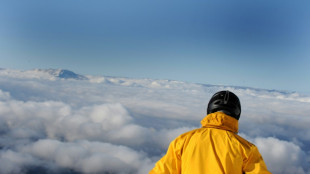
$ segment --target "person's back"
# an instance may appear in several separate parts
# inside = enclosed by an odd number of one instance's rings
[[[217,109],[223,108],[216,105],[217,100],[212,100],[215,101],[215,106],[210,105],[211,101],[208,106],[208,115],[201,121],[202,127],[188,132],[181,135],[171,142],[166,155],[159,160],[149,174],[219,174],[240,174],[244,173],[251,174],[270,174],[256,146],[237,135],[238,129],[238,120],[240,115],[240,111],[236,112],[238,114],[232,114],[234,117],[227,115],[223,111]],[[234,112],[234,110],[228,110],[227,108],[226,112]],[[218,108],[213,111],[212,108]]]
[[[187,133],[183,134],[184,143],[181,160],[182,172],[180,173],[197,174],[215,174],[217,173],[242,174],[243,171],[249,173],[256,173],[259,171],[267,171],[265,164],[261,162],[261,157],[256,147],[236,134],[238,129],[238,125],[236,120],[220,112],[216,112],[209,115],[202,120],[202,125],[203,127]],[[252,171],[256,163],[256,171]]]

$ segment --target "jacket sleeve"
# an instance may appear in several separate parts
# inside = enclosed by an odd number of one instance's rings
[[[261,155],[256,146],[254,146],[252,147],[247,159],[245,161],[243,168],[243,172],[246,174],[270,174],[272,173],[268,171],[265,163]]]
[[[148,173],[150,174],[180,174],[181,172],[181,149],[183,142],[178,138],[176,139],[170,143],[169,147],[165,155],[156,163],[154,168]]]

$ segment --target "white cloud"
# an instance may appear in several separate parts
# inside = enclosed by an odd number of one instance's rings
[[[34,159],[30,156],[24,155],[11,150],[1,150],[0,155],[0,173],[4,173],[8,174],[13,173],[11,174],[18,173],[22,173],[24,169],[22,168],[26,165],[31,165],[29,164],[34,163]]]
[[[304,170],[308,170],[310,169],[306,169],[309,165],[309,161],[305,161],[307,160],[307,156],[305,152],[297,145],[292,142],[291,142],[280,140],[276,138],[269,137],[267,138],[257,138],[253,141],[257,146],[261,152],[264,158],[266,163],[270,169],[271,170],[275,173],[288,174],[296,173],[297,174],[304,174],[307,172]]]
[[[143,167],[139,166],[149,166],[151,162],[143,152],[138,152],[124,146],[114,145],[108,143],[83,141],[69,142],[61,142],[57,140],[45,139],[33,143],[27,146],[21,147],[20,153],[27,154],[38,160],[43,160],[47,162],[54,163],[59,167],[68,168],[78,171],[86,173],[113,172],[111,173],[140,173],[145,172]]]
[[[82,172],[94,172],[137,173],[146,173],[166,150],[170,142],[180,134],[200,126],[200,120],[205,116],[206,106],[211,96],[219,90],[227,89],[234,92],[241,98],[242,112],[239,125],[241,134],[258,146],[270,170],[275,174],[286,173],[309,173],[310,136],[309,123],[310,103],[309,96],[303,94],[245,88],[193,84],[166,80],[134,79],[86,76],[89,79],[79,80],[61,79],[43,71],[30,71],[25,73],[15,70],[0,70],[0,173],[23,173],[34,170],[47,170],[56,173],[75,171]]]

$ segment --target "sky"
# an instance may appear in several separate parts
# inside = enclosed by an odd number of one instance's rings
[[[99,75],[140,78],[167,79],[206,84],[219,84],[294,91],[305,93],[310,93],[309,67],[310,25],[310,6],[309,1],[279,1],[256,0],[252,1],[240,0],[235,1],[215,0],[205,1],[173,0],[169,1],[159,0],[154,1],[136,0],[107,0],[103,1],[65,0],[42,1],[36,0],[22,1],[16,0],[10,1],[0,1],[0,54],[1,68],[19,69],[24,70],[39,68],[59,68],[68,69],[83,75]]]
[[[310,168],[310,106],[310,95],[302,95],[297,93],[241,87],[196,84],[167,80],[140,79],[99,76],[79,76],[70,71],[54,70],[29,70],[25,71],[17,70],[0,69],[0,173],[13,174],[42,173],[72,174],[85,173],[145,174],[154,167],[155,162],[165,154],[170,142],[182,133],[201,127],[200,122],[206,115],[206,107],[209,100],[214,93],[221,90],[229,90],[235,93],[240,99],[242,111],[239,121],[239,135],[253,143],[257,146],[269,170],[274,174],[310,174]]]

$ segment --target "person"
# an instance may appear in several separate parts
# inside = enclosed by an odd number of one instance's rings
[[[219,91],[213,95],[208,104],[207,111],[207,116],[201,120],[202,127],[188,132],[181,135],[171,142],[165,155],[156,163],[154,168],[148,174],[272,174],[268,170],[262,157],[257,147],[253,144],[238,135],[238,122],[241,112],[241,107],[239,99],[233,92],[227,91]]]

